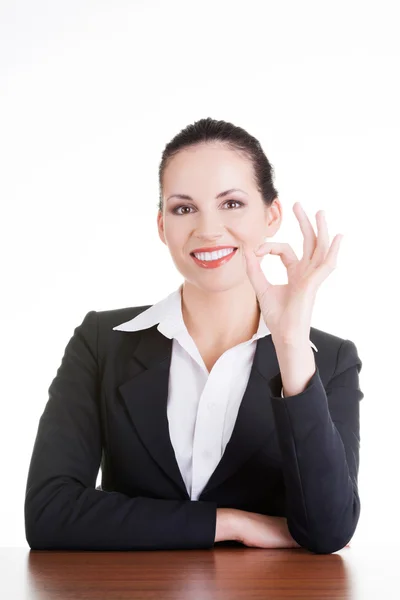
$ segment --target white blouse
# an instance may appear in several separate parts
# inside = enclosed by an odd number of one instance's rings
[[[113,328],[120,331],[136,331],[146,329],[158,324],[157,330],[168,338],[173,339],[168,392],[167,413],[171,441],[179,467],[189,495],[192,500],[197,500],[221,459],[232,433],[239,409],[249,378],[256,348],[256,340],[271,334],[261,314],[257,333],[249,340],[229,349],[220,356],[209,373],[194,341],[188,332],[182,316],[181,303],[182,283],[177,290],[132,319]],[[318,351],[314,344],[310,341],[311,346]]]

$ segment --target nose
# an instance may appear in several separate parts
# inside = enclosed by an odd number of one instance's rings
[[[198,219],[198,225],[195,232],[195,237],[200,240],[210,242],[217,241],[224,237],[224,227],[219,214],[216,214],[212,211],[208,213],[204,212]]]
[[[196,233],[194,237],[203,243],[204,242],[205,242],[213,244],[224,238],[222,233],[219,234],[217,233],[214,234],[210,232],[211,233]]]

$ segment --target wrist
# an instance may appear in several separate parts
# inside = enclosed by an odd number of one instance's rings
[[[230,540],[238,541],[237,532],[237,515],[240,511],[236,509],[226,508],[217,508],[217,514],[216,525],[215,542]]]
[[[276,349],[289,352],[310,347],[310,338],[304,335],[288,336],[272,336],[272,341]]]
[[[288,397],[297,395],[303,392],[308,386],[312,377],[315,373],[317,368],[313,351],[309,340],[298,341],[297,344],[286,343],[281,340],[277,341],[273,340],[275,347],[283,388],[283,396]]]

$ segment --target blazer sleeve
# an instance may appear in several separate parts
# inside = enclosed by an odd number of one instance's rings
[[[49,388],[49,397],[39,423],[28,472],[24,506],[26,540],[32,549],[43,550],[61,549],[84,550],[183,549],[210,548],[214,545],[216,524],[217,504],[213,502],[130,497],[122,493],[104,491],[95,487],[102,454],[102,441],[99,405],[99,382],[97,358],[97,313],[91,310],[76,329],[66,348],[58,371]]]
[[[359,375],[362,365],[355,344],[350,340],[343,340],[338,351],[336,370],[324,389],[318,367],[303,392],[293,396],[281,398],[280,393],[282,383],[281,374],[274,376],[270,381],[273,410],[283,465],[283,474],[286,493],[286,515],[289,532],[299,545],[319,554],[331,553],[339,550],[347,544],[354,534],[360,516],[360,502],[358,490],[359,451],[360,443],[359,404],[364,395],[359,386]]]

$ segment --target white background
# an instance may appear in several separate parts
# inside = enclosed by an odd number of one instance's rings
[[[359,380],[365,396],[361,403],[361,458],[359,485],[362,507],[359,525],[351,545],[362,548],[397,542],[399,401],[398,369],[399,187],[399,41],[395,2],[248,1],[210,2],[91,0],[1,0],[0,7],[0,109],[1,378],[0,465],[1,481],[0,546],[25,546],[23,507],[27,472],[39,420],[48,397],[47,392],[73,330],[89,310],[101,310],[154,303],[175,289],[182,280],[157,232],[158,166],[164,146],[177,133],[193,121],[209,116],[242,126],[259,139],[276,172],[275,182],[284,210],[283,224],[274,241],[288,241],[301,257],[302,236],[291,206],[299,200],[315,224],[315,212],[325,209],[330,235],[344,233],[337,267],[318,291],[312,325],[355,342],[363,364]],[[265,257],[263,267],[275,284],[287,281],[279,257]]]

